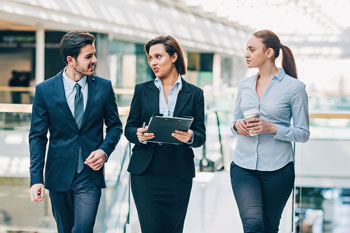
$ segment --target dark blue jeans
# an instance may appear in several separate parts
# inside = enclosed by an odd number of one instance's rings
[[[92,233],[101,195],[101,188],[97,187],[95,183],[90,178],[85,169],[82,173],[76,177],[69,191],[63,192],[49,191],[53,214],[57,224],[58,233]]]
[[[294,185],[295,174],[294,171],[294,163],[292,162],[280,169],[275,171],[261,171],[245,169],[238,166],[232,162],[231,167],[231,182],[233,191],[239,211],[244,230],[245,233],[278,233],[280,219],[285,205],[290,195]]]

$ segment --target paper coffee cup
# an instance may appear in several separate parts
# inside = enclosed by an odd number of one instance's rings
[[[259,113],[258,109],[251,109],[243,112],[244,119],[258,118],[260,116],[258,115]],[[250,136],[255,136],[258,134],[251,134],[250,132]]]

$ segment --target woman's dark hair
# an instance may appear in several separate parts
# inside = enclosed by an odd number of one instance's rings
[[[177,60],[175,61],[175,65],[177,72],[181,75],[187,74],[186,73],[186,67],[183,52],[181,47],[177,40],[173,37],[169,35],[167,36],[159,36],[155,38],[152,39],[145,44],[144,48],[147,55],[148,57],[149,55],[149,51],[151,46],[158,44],[164,44],[165,48],[165,51],[171,56],[175,53],[177,53]]]
[[[80,52],[81,48],[89,44],[93,44],[95,41],[95,37],[91,34],[87,32],[76,31],[73,31],[66,33],[62,38],[60,42],[60,52],[63,60],[67,65],[67,59],[66,61],[67,56],[71,56],[72,57],[77,58]]]
[[[253,35],[258,38],[262,39],[262,41],[266,48],[272,48],[274,51],[274,56],[276,59],[279,55],[280,48],[281,50],[282,48],[282,66],[286,73],[287,74],[297,79],[297,73],[295,61],[293,54],[289,47],[285,46],[286,45],[281,44],[280,40],[277,35],[273,32],[269,30],[261,30],[256,32]]]

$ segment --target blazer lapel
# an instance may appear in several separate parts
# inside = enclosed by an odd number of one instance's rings
[[[95,83],[95,78],[92,76],[88,77],[87,76],[88,90],[87,104],[84,112],[83,119],[81,123],[81,128],[83,127],[84,123],[85,123],[88,116],[91,111],[91,109],[93,105],[95,97],[95,90],[96,92]]]
[[[76,127],[78,129],[75,119],[68,105],[65,93],[65,89],[64,88],[62,72],[64,72],[64,70],[62,70],[56,77],[56,84],[57,90],[56,95],[58,99],[58,102],[61,103],[63,110],[68,118],[70,122],[72,122],[75,128]]]
[[[192,94],[190,90],[190,88],[187,82],[183,79],[182,80],[182,89],[178,94],[178,95],[174,111],[173,116],[175,117],[180,116],[180,114],[183,109],[187,104],[188,100],[189,102],[190,97]]]
[[[159,114],[159,91],[157,87],[155,86],[154,82],[149,82],[148,85],[146,85],[147,90],[145,92],[147,101],[149,102],[149,106],[151,106],[152,112],[153,110],[152,114],[154,113]]]

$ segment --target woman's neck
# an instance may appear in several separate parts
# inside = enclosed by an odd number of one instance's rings
[[[275,64],[273,63],[267,63],[259,67],[259,78],[264,79],[273,79],[271,78],[279,72],[279,71]]]
[[[173,87],[175,84],[178,78],[178,74],[175,68],[174,70],[172,70],[170,74],[167,76],[163,78],[161,78],[161,79],[163,86],[163,87],[168,86]]]

